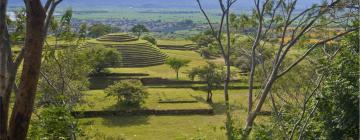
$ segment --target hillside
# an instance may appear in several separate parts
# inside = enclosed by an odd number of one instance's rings
[[[168,56],[160,50],[160,49],[148,42],[144,40],[139,40],[134,37],[131,36],[126,33],[116,33],[114,34],[109,34],[96,39],[93,39],[89,41],[89,45],[103,45],[109,47],[117,48],[121,54],[122,58],[121,62],[119,62],[118,67],[142,67],[159,65],[163,64],[165,60]]]

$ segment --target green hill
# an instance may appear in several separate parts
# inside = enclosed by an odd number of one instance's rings
[[[159,49],[159,48],[144,40],[139,40],[136,38],[126,33],[113,33],[115,34],[110,34],[100,37],[96,39],[89,40],[88,43],[91,45],[104,45],[104,46],[117,48],[122,55],[122,60],[123,61],[119,62],[119,67],[142,67],[159,65],[164,64],[164,62],[167,57],[168,56]]]

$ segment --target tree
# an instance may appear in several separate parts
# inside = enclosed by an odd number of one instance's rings
[[[116,96],[117,98],[118,104],[121,103],[125,105],[135,106],[139,106],[144,100],[147,96],[148,94],[145,87],[142,84],[139,80],[124,80],[117,82],[114,84],[105,89],[105,94],[106,92],[107,96]]]
[[[25,139],[29,125],[30,120],[33,110],[37,86],[39,78],[42,52],[44,41],[47,35],[48,28],[54,11],[56,7],[62,0],[47,0],[44,6],[42,5],[40,0],[30,0],[24,1],[26,9],[26,25],[25,44],[18,56],[14,59],[12,59],[13,55],[11,49],[9,34],[6,22],[7,0],[0,0],[0,75],[0,96],[2,100],[0,101],[1,105],[0,114],[1,114],[0,121],[0,139],[12,139],[21,140]],[[17,72],[22,60],[24,60],[20,79],[20,83],[16,92],[15,102],[10,120],[8,121],[10,101],[12,90],[14,86]],[[8,123],[9,122],[9,127],[7,127]]]
[[[325,73],[326,77],[324,80],[324,84],[320,90],[322,94],[317,98],[318,104],[318,112],[316,116],[317,123],[320,124],[320,128],[324,133],[324,139],[359,139],[359,98],[360,94],[359,89],[359,78],[358,74],[360,61],[359,60],[359,31],[349,34],[345,39],[344,46],[340,54],[335,57],[333,62],[329,63],[325,62]]]
[[[145,32],[149,32],[149,30],[145,27],[147,26],[140,24],[136,24],[138,25],[133,26],[131,30],[131,32],[132,32],[137,35],[137,38],[140,39],[141,35]]]
[[[310,36],[309,34],[318,32],[332,24],[332,26],[345,27],[343,26],[349,27],[345,21],[352,20],[356,14],[351,12],[356,11],[356,2],[350,2],[338,0],[329,2],[325,2],[319,5],[315,5],[302,11],[295,15],[294,13],[298,0],[290,1],[277,1],[267,0],[265,1],[255,0],[255,9],[253,15],[256,19],[257,26],[258,26],[251,50],[251,63],[249,79],[249,112],[246,120],[245,131],[245,136],[249,135],[255,119],[261,110],[275,82],[280,78],[285,75],[306,58],[318,47],[359,29],[359,27],[350,28],[346,28],[335,34],[329,34],[320,36],[316,42],[304,42],[305,38]],[[253,101],[252,97],[253,93],[254,73],[256,68],[255,64],[255,60],[257,48],[271,42],[271,40],[276,41],[276,50],[275,54],[271,60],[271,67],[267,69],[266,79],[260,83],[265,83],[260,90],[261,91],[259,99],[254,110],[252,109]],[[289,51],[293,49],[300,44],[306,48],[303,54],[287,66],[283,61],[289,57]],[[345,8],[348,9],[343,13],[338,11]],[[349,20],[341,20],[344,18]],[[322,19],[326,19],[324,23]]]
[[[21,8],[15,12],[16,18],[16,20],[14,21],[12,26],[14,26],[15,30],[10,36],[12,42],[16,43],[15,44],[19,43],[23,44],[23,42],[25,38],[25,30],[26,30],[25,26],[26,20],[26,10],[25,8]],[[10,25],[11,27],[11,24]]]
[[[74,126],[78,125],[76,119],[72,116],[70,111],[63,107],[60,107],[51,106],[43,108],[41,112],[35,116],[31,123],[31,128],[29,131],[29,138],[32,139],[75,139],[76,134],[80,133],[80,129],[79,129],[75,127]]]
[[[51,29],[53,33],[54,40],[52,44],[46,43],[44,50],[42,64],[40,74],[40,80],[38,86],[38,91],[40,93],[40,99],[36,106],[40,107],[49,106],[63,107],[72,112],[74,106],[80,102],[82,97],[82,91],[87,90],[89,85],[88,76],[95,68],[93,67],[95,62],[90,61],[89,57],[85,54],[89,50],[80,45],[84,36],[82,31],[75,32],[71,30],[71,22],[72,14],[71,9],[68,9],[58,22],[58,20],[53,18]],[[59,43],[59,40],[66,42],[67,47],[60,47],[66,43]],[[56,26],[61,25],[63,26]]]
[[[169,65],[171,69],[173,69],[176,73],[176,79],[179,79],[179,71],[182,67],[186,67],[191,61],[190,60],[175,58],[168,58],[165,63],[165,64]]]
[[[207,62],[207,65],[200,67],[193,68],[188,74],[189,77],[193,80],[197,77],[201,80],[205,81],[207,85],[207,102],[212,103],[212,90],[217,87],[221,86],[222,81],[223,82],[225,75],[225,73],[222,66],[218,66],[214,63],[210,62]]]
[[[109,33],[118,31],[119,29],[109,26],[111,25],[107,25],[100,23],[96,24],[95,24],[89,27],[89,31],[88,35],[91,37],[96,38],[106,34],[110,34]]]
[[[117,49],[100,46],[96,46],[86,49],[84,55],[88,58],[94,69],[93,73],[97,73],[101,72],[104,68],[108,67],[115,66],[120,62],[122,58],[120,53]]]
[[[80,28],[78,32],[78,36],[79,36],[77,44],[79,44],[81,42],[85,42],[87,35],[87,31],[88,29],[87,24],[82,24],[81,23]]]
[[[154,37],[148,36],[143,37],[142,39],[147,41],[154,45],[157,45],[157,41]]]
[[[207,30],[194,36],[189,39],[194,42],[195,42],[200,50],[201,55],[205,58],[210,58],[210,56],[214,56],[219,54],[219,51],[216,50],[218,50],[215,38],[213,36],[211,30]]]
[[[230,115],[231,110],[229,101],[228,88],[230,82],[231,72],[230,65],[231,67],[230,60],[231,47],[232,43],[231,38],[230,23],[229,18],[230,12],[232,5],[238,0],[225,0],[225,3],[223,0],[219,0],[219,4],[221,9],[221,17],[219,22],[217,23],[220,23],[217,29],[215,28],[213,23],[208,16],[208,15],[205,11],[200,1],[201,0],[196,0],[199,7],[206,20],[208,25],[209,25],[211,34],[215,39],[225,63],[226,67],[226,76],[224,82],[224,97],[226,108],[226,127],[227,135],[228,139],[232,139],[232,128],[231,124],[232,122],[231,117],[231,113]],[[226,38],[225,39],[225,44],[223,41],[223,29],[225,29]]]

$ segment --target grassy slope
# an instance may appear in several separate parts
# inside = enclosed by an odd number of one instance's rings
[[[176,77],[176,73],[168,66],[164,64],[164,65],[153,66],[149,67],[135,68],[110,68],[106,69],[110,72],[115,73],[130,73],[128,72],[135,73],[145,73],[149,74],[150,77],[160,77],[164,78],[175,79]],[[180,70],[179,78],[182,80],[189,80],[186,74],[187,71],[191,70],[191,68],[203,65],[207,64],[206,63],[206,61],[197,53],[192,51],[188,51],[168,50],[163,50],[169,57],[173,57],[192,60],[191,61],[191,62],[188,66],[181,69]]]

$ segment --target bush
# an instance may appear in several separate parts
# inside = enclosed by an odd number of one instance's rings
[[[109,67],[113,67],[117,65],[121,60],[122,59],[121,54],[117,49],[113,48],[109,48],[101,46],[97,46],[90,48],[84,52],[84,57],[88,58],[89,63],[92,65],[94,70],[93,73],[100,73],[104,68]]]
[[[76,119],[72,116],[69,110],[64,107],[56,107],[50,106],[52,107],[47,107],[41,110],[40,114],[36,115],[39,118],[34,118],[31,123],[31,126],[29,132],[29,139],[71,139],[75,137],[76,137],[76,135],[80,133],[80,129],[77,128],[77,123]]]
[[[117,98],[118,104],[121,104],[133,106],[139,106],[144,100],[147,97],[148,93],[146,90],[146,89],[139,80],[122,80],[124,81],[117,82],[114,84],[105,89],[105,93],[109,96],[116,96]]]
[[[142,39],[147,41],[154,45],[157,45],[157,41],[154,37],[148,36],[143,37]]]
[[[207,47],[203,47],[205,48],[200,48],[200,52],[201,56],[207,59],[210,58],[211,54],[211,50]]]

